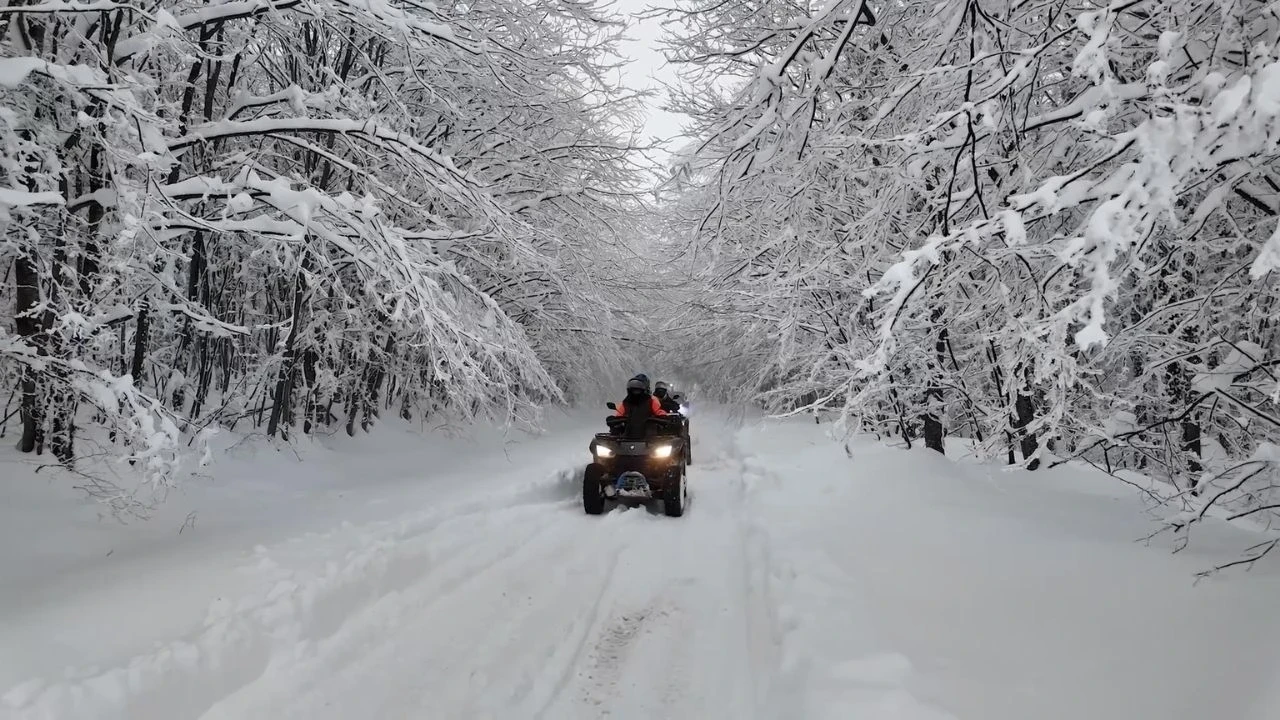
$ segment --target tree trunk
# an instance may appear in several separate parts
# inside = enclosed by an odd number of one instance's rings
[[[922,415],[923,429],[923,437],[926,448],[934,450],[945,455],[944,438],[944,431],[943,424],[935,414],[927,412]]]
[[[354,379],[346,405],[346,422],[345,429],[348,436],[354,436],[355,432],[355,423],[360,401],[361,391],[365,384],[365,379],[368,373],[368,364],[366,360],[365,367],[358,376]]]
[[[368,431],[373,424],[373,420],[379,416],[378,409],[380,391],[386,376],[385,368],[389,365],[389,359],[394,348],[394,334],[389,334],[384,348],[381,366],[372,369],[364,398],[361,426],[363,430]]]
[[[1015,396],[1015,407],[1014,426],[1017,430],[1022,457],[1028,470],[1036,470],[1040,463],[1039,458],[1027,460],[1037,452],[1039,445],[1035,433],[1029,432],[1026,429],[1034,419],[1034,406],[1031,396],[1020,390]]]
[[[74,459],[75,414],[78,406],[75,397],[65,390],[61,390],[52,397],[50,445],[50,449],[54,456],[63,464],[70,465]],[[60,379],[59,385],[64,387],[65,379]]]
[[[304,433],[311,434],[314,424],[320,421],[322,405],[319,400],[317,384],[317,372],[316,368],[318,355],[313,348],[308,348],[303,354],[303,361],[302,365],[304,384],[306,391],[303,428]]]
[[[192,367],[199,367],[203,370],[208,364],[206,353],[208,349],[202,332],[198,340],[195,336],[194,322],[186,316],[183,320],[175,364],[182,361],[184,355],[188,355],[185,365],[187,376],[192,375]],[[192,236],[190,260],[187,268],[186,295],[188,301],[194,303],[202,303],[202,282],[206,264],[203,237],[203,232],[198,230]],[[185,383],[174,390],[172,403],[175,408],[181,409],[185,402],[187,388]],[[201,401],[198,397],[190,414],[196,415]],[[206,301],[203,305],[206,311],[213,312]]]
[[[18,335],[31,344],[39,346],[37,336],[40,329],[40,322],[36,313],[40,300],[39,278],[36,266],[27,256],[19,255],[15,260],[15,324]],[[39,401],[36,371],[28,365],[23,368],[21,383],[20,416],[22,424],[22,434],[18,445],[20,452],[29,453],[35,451],[42,443],[42,408]]]
[[[889,395],[897,416],[897,423],[900,434],[908,450],[912,449],[912,435],[903,412],[903,408],[898,395],[894,376],[891,372],[888,376],[889,386]]]
[[[1194,493],[1198,478],[1203,469],[1200,459],[1201,455],[1201,430],[1196,410],[1191,410],[1179,423],[1181,439],[1179,446],[1181,459],[1185,459],[1187,473],[1192,476],[1187,479],[1188,486]],[[1166,380],[1170,389],[1172,409],[1176,411],[1183,408],[1192,401],[1191,378],[1186,366],[1182,361],[1175,361],[1168,364],[1166,371]],[[1193,356],[1193,360],[1198,360],[1199,356]]]
[[[943,371],[947,349],[947,330],[945,326],[939,329],[935,344],[935,361],[926,391],[926,409],[922,416],[924,442],[926,447],[945,455],[945,432],[942,421],[935,411],[942,407],[943,399],[942,389],[937,379],[938,375]],[[941,311],[936,309],[933,315],[935,322],[941,319]]]
[[[291,417],[289,410],[296,371],[297,343],[305,323],[303,317],[304,301],[308,286],[305,274],[308,264],[305,260],[295,278],[290,332],[285,345],[282,365],[278,378],[274,395],[273,405],[267,431],[268,436],[274,437],[283,423],[287,425]],[[286,430],[284,437],[288,438]]]
[[[134,387],[141,390],[144,376],[144,365],[148,344],[148,336],[150,324],[150,306],[147,297],[142,297],[137,315],[132,357],[130,369]]]

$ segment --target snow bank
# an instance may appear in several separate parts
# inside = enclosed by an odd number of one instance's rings
[[[0,544],[24,551],[0,555],[0,618],[0,717],[61,718],[196,718],[219,699],[260,676],[270,664],[342,626],[343,619],[431,566],[445,548],[435,530],[462,521],[494,522],[502,516],[493,510],[566,496],[564,437],[504,436],[494,429],[472,429],[461,438],[424,437],[418,429],[391,424],[369,437],[314,440],[290,449],[253,439],[224,449],[211,477],[191,481],[149,521],[125,525],[97,516],[98,507],[76,496],[71,479],[52,473],[34,474],[29,457],[5,452]],[[566,422],[576,429],[586,422],[573,417]]]
[[[955,716],[918,696],[913,663],[878,630],[880,619],[867,604],[867,592],[858,576],[841,567],[840,556],[867,551],[867,547],[843,546],[843,522],[832,525],[814,521],[828,518],[820,509],[831,502],[839,475],[830,470],[849,467],[838,446],[822,437],[820,427],[799,421],[785,425],[773,424],[746,429],[739,439],[739,453],[743,456],[742,477],[746,488],[753,537],[764,564],[767,591],[775,610],[779,638],[780,658],[766,717],[842,718],[863,717],[890,720],[954,720]]]
[[[1270,618],[1280,579],[1274,567],[1195,583],[1195,575],[1257,541],[1248,533],[1214,520],[1198,530],[1194,543],[1175,555],[1173,537],[1139,542],[1162,524],[1137,490],[1089,469],[1067,466],[1035,473],[856,441],[846,451],[808,423],[791,423],[747,430],[741,442],[755,452],[757,466],[748,473],[761,523],[778,538],[771,547],[788,549],[790,602],[810,601],[793,609],[795,646],[808,656],[812,680],[832,698],[841,678],[863,681],[843,686],[861,689],[877,677],[908,714],[868,713],[868,717],[929,717],[939,707],[954,717],[993,720],[1108,718],[1272,718],[1280,716],[1272,686],[1280,668],[1280,629]]]
[[[2,699],[22,717],[41,718],[89,717],[107,719],[200,717],[214,704],[262,677],[274,666],[290,663],[313,646],[339,634],[353,617],[368,623],[368,613],[376,613],[383,628],[394,628],[411,609],[395,602],[401,589],[448,565],[466,552],[449,527],[459,523],[480,523],[499,533],[506,513],[529,494],[524,487],[470,503],[414,514],[394,522],[360,526],[346,524],[332,532],[304,535],[272,551],[259,547],[255,564],[240,569],[254,577],[251,586],[266,589],[234,599],[218,598],[209,607],[200,630],[105,671],[78,670],[62,682],[37,681],[14,687]],[[563,485],[561,473],[541,483],[546,492]],[[307,556],[282,564],[277,558],[295,553]],[[451,571],[464,577],[471,565],[465,564]]]

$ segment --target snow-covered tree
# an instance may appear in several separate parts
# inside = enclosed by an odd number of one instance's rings
[[[753,327],[749,345],[769,355],[761,364],[724,363],[707,377],[755,387],[774,409],[837,402],[854,427],[883,428],[941,449],[944,430],[1035,466],[1043,454],[1135,467],[1170,480],[1193,510],[1214,502],[1257,514],[1274,503],[1277,466],[1268,453],[1280,439],[1277,247],[1280,27],[1275,5],[1177,0],[1156,3],[1010,2],[975,0],[889,4],[835,0],[813,4],[760,1],[741,3],[687,2],[669,11],[674,57],[690,66],[702,138],[677,181],[697,186],[679,215],[690,244],[703,252],[702,274],[721,312],[702,319],[701,337],[716,323]],[[740,21],[728,32],[726,13]]]
[[[386,408],[407,416],[437,411],[526,419],[539,403],[557,400],[619,361],[618,323],[597,263],[624,245],[639,216],[630,132],[635,100],[609,79],[620,24],[600,6],[581,2],[522,4],[493,0],[457,5],[331,0],[183,0],[150,6],[55,1],[0,7],[6,57],[0,59],[1,260],[8,270],[3,299],[15,312],[0,328],[0,360],[20,406],[21,448],[73,461],[76,423],[90,412],[111,428],[112,454],[139,465],[158,486],[170,481],[190,434],[247,421],[274,435],[338,422],[351,432]]]

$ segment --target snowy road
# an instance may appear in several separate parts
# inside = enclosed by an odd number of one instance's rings
[[[1146,528],[1136,499],[1111,482],[1070,474],[1034,476],[856,442],[847,452],[810,423],[738,427],[722,418],[695,419],[698,464],[690,468],[691,508],[680,520],[641,508],[588,517],[581,510],[578,481],[590,422],[494,451],[484,443],[441,447],[379,446],[324,457],[333,474],[302,492],[280,473],[252,492],[194,493],[205,523],[186,547],[159,553],[138,540],[114,575],[79,594],[65,592],[85,572],[82,561],[58,570],[53,585],[26,567],[29,588],[1,607],[4,670],[18,682],[0,701],[0,717],[159,720],[486,718],[865,718],[877,720],[972,720],[1186,718],[1274,718],[1263,689],[1275,678],[1277,633],[1248,621],[1268,614],[1280,582],[1268,573],[1192,588],[1190,574],[1241,539],[1227,528],[1207,529],[1198,548],[1179,555],[1132,543]],[[64,589],[58,603],[45,586]]]
[[[4,708],[19,717],[222,718],[584,717],[748,717],[759,707],[772,661],[767,612],[744,513],[741,467],[732,444],[718,445],[711,433],[699,443],[705,461],[693,469],[695,513],[676,520],[640,507],[591,518],[581,511],[578,466],[588,435],[568,433],[528,443],[516,464],[538,449],[559,453],[560,472],[548,472],[546,459],[525,477],[512,470],[488,477],[474,465],[462,472],[470,491],[451,490],[437,503],[425,492],[411,505],[412,491],[398,486],[359,505],[362,520],[257,546],[227,585],[264,590],[216,600],[198,629],[109,669],[85,667],[69,682],[28,681],[6,694]],[[40,630],[34,622],[10,638],[38,646]],[[18,606],[42,623],[57,623],[29,601]],[[161,565],[150,574],[183,578],[181,570]],[[390,516],[371,520],[369,507]],[[65,614],[92,612],[88,603]]]
[[[600,518],[584,516],[577,496],[576,474],[567,475],[559,498],[536,499],[506,507],[489,507],[399,534],[392,550],[394,562],[368,603],[353,613],[354,597],[341,610],[342,616],[317,621],[301,632],[308,644],[302,654],[267,670],[262,679],[213,707],[206,718],[497,717],[595,718],[600,717],[749,717],[757,702],[756,691],[767,674],[768,622],[762,602],[754,602],[747,532],[742,513],[742,484],[733,464],[722,459],[698,470],[697,512],[679,521],[643,509],[619,510]],[[326,548],[314,546],[316,564],[326,560]]]

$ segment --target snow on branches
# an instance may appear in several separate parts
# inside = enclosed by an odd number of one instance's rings
[[[1044,458],[1082,458],[1111,471],[1127,466],[1170,481],[1179,493],[1239,507],[1274,496],[1275,464],[1238,487],[1229,469],[1280,438],[1280,407],[1275,370],[1280,360],[1280,241],[1276,241],[1280,196],[1280,17],[1274,4],[1188,0],[1099,4],[1062,0],[1034,3],[976,0],[882,4],[837,0],[800,6],[763,0],[729,4],[688,0],[669,10],[674,58],[684,62],[700,139],[676,180],[689,186],[676,222],[693,247],[716,312],[689,319],[686,348],[725,339],[704,379],[752,387],[776,411],[816,406],[840,407],[850,424],[941,448],[942,433],[972,437],[980,448],[1035,466]],[[1133,416],[1131,430],[1107,431],[1117,412]],[[722,325],[751,327],[748,337],[721,334]],[[1208,489],[1221,485],[1235,489],[1220,497]]]
[[[405,417],[441,412],[519,419],[574,390],[580,374],[617,364],[613,314],[595,266],[635,221],[633,147],[624,130],[634,101],[605,78],[620,25],[591,2],[535,7],[487,1],[461,8],[394,2],[259,0],[181,0],[154,6],[56,0],[0,7],[6,53],[0,60],[0,255],[12,279],[0,294],[15,311],[2,328],[4,372],[20,397],[21,447],[73,463],[76,428],[92,415],[112,429],[111,440],[159,486],[174,480],[179,457],[193,434],[248,421],[274,435],[344,423],[348,433],[389,409]]]

